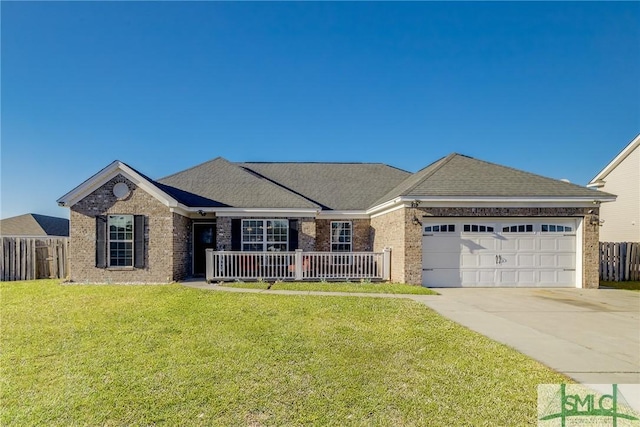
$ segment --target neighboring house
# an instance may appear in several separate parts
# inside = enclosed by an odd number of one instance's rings
[[[282,251],[371,252],[391,248],[391,281],[432,286],[557,286],[597,288],[598,284],[598,213],[600,202],[615,200],[613,195],[456,154],[450,154],[414,174],[383,164],[345,163],[232,163],[220,157],[159,180],[152,180],[121,161],[115,161],[59,199],[57,203],[71,210],[71,280],[86,282],[167,282],[204,273],[206,248],[230,251]]]
[[[600,241],[607,242],[640,242],[640,133],[603,169],[586,186],[617,195],[615,202],[603,205],[600,211],[600,217],[603,222],[600,231]]]
[[[0,220],[0,236],[7,237],[69,237],[69,220],[62,218],[30,213]]]

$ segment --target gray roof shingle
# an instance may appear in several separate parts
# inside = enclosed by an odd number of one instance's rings
[[[0,220],[0,235],[9,236],[69,236],[69,220],[64,218],[55,217],[44,215],[29,213]]]
[[[219,157],[212,160],[156,181],[156,185],[179,200],[183,200],[189,206],[202,206],[200,202],[206,202],[210,204],[203,206],[229,206],[243,208],[318,208],[317,204],[259,175]]]
[[[326,210],[365,210],[382,195],[412,175],[409,172],[379,163],[311,163],[245,162],[236,165],[261,175],[312,201]]]
[[[574,184],[495,164],[454,153],[435,162],[411,176],[395,188],[377,200],[376,205],[400,196],[413,197],[439,197],[443,196],[458,197],[558,197],[601,197],[606,194],[599,192]]]

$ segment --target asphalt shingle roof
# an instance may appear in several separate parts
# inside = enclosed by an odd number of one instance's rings
[[[189,206],[226,206],[245,208],[317,208],[318,205],[299,195],[259,175],[219,157],[178,173],[168,176],[157,181],[156,185]]]
[[[245,162],[237,165],[267,178],[306,198],[325,209],[336,210],[365,210],[382,195],[412,175],[409,172],[379,163],[313,163]]]
[[[0,235],[11,236],[69,236],[69,220],[64,218],[55,217],[30,213],[0,220]]]
[[[435,162],[414,174],[381,163],[322,163],[254,162],[232,163],[220,157],[158,180],[148,180],[186,206],[199,207],[280,208],[320,208],[324,210],[365,210],[400,196],[420,198],[425,197],[497,197],[514,198],[521,197],[562,198],[607,196],[608,194],[577,185],[453,153]]]
[[[570,183],[491,163],[454,153],[435,162],[416,173],[379,199],[376,205],[400,196],[415,197],[437,197],[441,196],[462,197],[601,197],[603,193]]]

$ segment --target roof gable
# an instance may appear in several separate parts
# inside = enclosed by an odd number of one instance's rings
[[[174,207],[178,207],[178,201],[152,180],[126,164],[118,160],[116,160],[110,164],[63,196],[57,200],[58,204],[69,207],[72,206],[112,179],[120,174],[167,206]]]
[[[306,208],[317,209],[319,206],[308,199],[252,171],[232,163],[223,158],[219,157],[188,169],[158,180],[159,185],[166,185],[182,191],[190,193],[225,206],[240,208]]]
[[[589,182],[588,187],[601,187],[603,184],[603,180],[617,167],[631,155],[640,145],[640,134],[638,134],[618,155]]]
[[[444,197],[461,198],[487,197],[506,198],[600,198],[608,195],[604,193],[597,193],[590,189],[577,185],[504,166],[498,165],[455,153],[437,161],[413,175],[379,200],[376,204],[380,204],[401,196],[412,198],[440,198]]]

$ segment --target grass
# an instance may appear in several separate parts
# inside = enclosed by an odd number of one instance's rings
[[[60,285],[56,281],[0,282],[0,311],[2,322],[0,365],[0,425],[100,426],[141,425],[221,426],[234,425],[427,425],[434,426],[469,425],[536,425],[536,386],[541,383],[569,382],[567,378],[513,350],[448,321],[422,305],[408,300],[344,297],[294,296],[214,292],[173,285],[141,286],[111,285]]]
[[[606,287],[618,289],[631,290],[636,291],[640,291],[640,281],[624,281],[620,282],[608,281],[600,281],[600,287]]]
[[[437,292],[421,286],[403,284],[352,282],[280,282],[271,284],[270,289],[276,290],[316,291],[354,293],[377,293],[427,295],[437,295]],[[257,289],[269,289],[270,282],[234,282],[222,284],[226,287]]]

